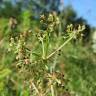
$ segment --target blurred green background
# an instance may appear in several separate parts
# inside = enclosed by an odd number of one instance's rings
[[[70,92],[74,92],[72,93],[76,94],[71,96],[96,96],[96,47],[96,37],[95,30],[96,28],[89,25],[85,19],[76,15],[78,15],[73,9],[71,5],[64,7],[61,2],[60,0],[15,0],[0,0],[0,96],[39,96],[37,95],[30,95],[29,89],[27,87],[23,88],[24,86],[22,82],[22,78],[24,77],[24,74],[18,74],[18,71],[16,67],[15,61],[15,55],[12,53],[8,52],[9,44],[11,36],[16,36],[21,32],[22,32],[27,29],[32,29],[33,33],[36,30],[37,26],[40,26],[39,19],[40,21],[40,15],[49,13],[53,11],[56,11],[60,19],[61,23],[61,28],[63,35],[64,33],[68,24],[73,24],[76,28],[79,24],[84,25],[85,25],[85,29],[83,32],[84,35],[81,41],[71,42],[64,47],[61,54],[57,59],[54,56],[54,62],[56,62],[58,69],[61,65],[61,71],[64,73],[66,78],[70,80],[69,81],[66,85],[69,91]],[[56,95],[59,96],[68,96],[63,94],[61,95]],[[54,44],[54,41],[50,41],[53,42]],[[56,39],[55,37],[54,40]],[[62,42],[64,41],[59,41]],[[47,95],[50,96],[52,95]],[[70,96],[72,95],[67,95]]]

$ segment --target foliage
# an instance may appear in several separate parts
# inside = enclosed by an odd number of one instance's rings
[[[60,95],[59,93],[63,94],[64,91],[65,93],[65,89],[61,86],[66,86],[62,83],[67,80],[63,77],[63,73],[57,68],[55,70],[55,63],[51,62],[55,59],[53,57],[59,58],[58,57],[57,53],[71,40],[74,39],[78,38],[83,29],[84,31],[84,26],[78,26],[78,29],[73,28],[73,26],[72,24],[68,26],[67,25],[67,29],[64,35],[58,34],[54,31],[59,30],[60,32],[59,27],[60,29],[61,25],[59,18],[56,15],[56,13],[51,14],[51,12],[48,16],[42,15],[41,15],[40,19],[41,18],[40,22],[41,24],[40,28],[36,29],[34,32],[30,30],[23,31],[25,32],[20,32],[20,35],[14,38],[12,36],[10,42],[10,47],[9,51],[11,51],[12,50],[16,56],[16,64],[18,72],[18,74],[21,74],[25,76],[20,77],[28,84],[27,86],[31,85],[30,90],[30,92],[34,89],[30,94],[35,95],[41,95],[39,96],[46,95],[44,96],[49,95],[55,96],[55,95],[59,96]],[[22,18],[25,19],[23,24],[27,24],[26,19],[27,18]],[[53,46],[57,46],[56,50]],[[27,27],[27,26],[23,28],[23,29]],[[65,42],[62,44],[60,43]],[[55,39],[58,38],[57,40]],[[55,49],[55,51],[53,50]],[[28,22],[29,24],[29,21]],[[32,42],[33,41],[35,42]]]
[[[82,33],[85,32],[85,26],[82,26],[82,23],[76,22],[71,21],[72,19],[73,18],[75,18],[75,13],[71,11],[73,10],[67,9],[70,11],[69,12],[67,16],[67,10],[65,13],[59,14],[59,18],[55,12],[47,14],[41,15],[40,18],[40,23],[37,19],[30,18],[32,15],[30,11],[26,10],[23,11],[17,14],[17,13],[12,16],[9,14],[8,16],[7,12],[5,17],[0,18],[0,96],[95,96],[96,94],[95,90],[96,88],[96,75],[95,77],[96,69],[96,59],[95,61],[96,56],[92,52],[89,45],[86,44],[86,46],[82,46],[82,38],[85,38]],[[65,21],[63,21],[63,16],[65,16]],[[66,27],[63,23],[65,22],[67,26]],[[71,18],[69,15],[70,15],[74,16]],[[68,18],[68,22],[66,18]],[[14,13],[13,10],[12,13]],[[7,18],[10,17],[9,19]]]

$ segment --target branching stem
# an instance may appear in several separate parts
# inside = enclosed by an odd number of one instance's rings
[[[51,57],[57,52],[61,49],[63,48],[61,47],[64,47],[71,39],[72,41],[72,39],[75,35],[75,31],[73,35],[72,33],[72,37],[71,35],[70,38],[67,40],[59,47],[53,52],[49,55],[48,55],[46,59],[49,59]]]
[[[51,95],[54,96],[55,96],[54,91],[53,85],[51,85]]]
[[[42,45],[42,58],[45,59],[45,49],[43,40],[41,41]]]

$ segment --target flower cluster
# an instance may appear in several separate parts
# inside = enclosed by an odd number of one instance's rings
[[[57,36],[55,32],[57,28],[58,29],[61,24],[59,18],[55,12],[54,12],[47,15],[41,15],[40,19],[40,27],[37,28],[31,32],[29,29],[29,31],[25,31],[25,29],[23,33],[20,33],[18,37],[12,38],[10,40],[10,46],[9,51],[13,51],[16,57],[17,66],[18,65],[22,67],[23,65],[22,71],[24,74],[24,80],[27,79],[26,82],[29,82],[30,80],[34,80],[31,83],[34,89],[35,89],[38,95],[39,92],[42,93],[40,89],[40,88],[43,89],[43,93],[47,93],[45,94],[51,93],[50,92],[51,89],[51,92],[53,96],[55,96],[54,90],[54,85],[58,90],[58,85],[62,91],[66,90],[63,88],[66,80],[65,81],[63,74],[62,76],[60,71],[58,68],[59,72],[58,74],[57,69],[55,70],[56,65],[55,64],[52,57],[57,56],[58,52],[68,43],[73,39],[78,37],[84,29],[85,27],[79,25],[77,29],[72,26],[74,25],[71,24],[67,26],[67,29],[64,35],[59,35]],[[50,87],[50,89],[50,90],[49,90],[45,90],[44,87],[45,85],[49,85],[46,87]],[[65,41],[61,38],[64,36],[67,37]],[[31,48],[29,47],[28,46],[28,45],[32,46]],[[54,70],[52,69],[54,66]],[[33,33],[32,34],[32,35],[29,34]],[[61,42],[62,40],[63,42],[63,43]],[[60,91],[59,89],[58,93]],[[37,86],[38,86],[38,88],[36,87]],[[48,95],[44,95],[46,96]],[[53,40],[55,41],[52,41]],[[36,84],[36,86],[35,85]]]

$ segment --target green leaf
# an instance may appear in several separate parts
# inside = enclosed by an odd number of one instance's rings
[[[6,68],[7,69],[2,69],[4,70],[0,71],[0,80],[4,78],[10,74],[11,72],[11,70]]]

